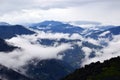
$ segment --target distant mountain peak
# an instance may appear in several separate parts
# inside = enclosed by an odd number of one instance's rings
[[[70,33],[71,34],[76,33],[80,34],[84,29],[80,27],[72,25],[68,23],[57,21],[44,21],[39,23],[33,24],[31,25],[30,28],[38,30],[47,32],[60,33]]]
[[[63,22],[51,20],[47,20],[39,23],[33,24],[36,25],[40,25],[49,26],[47,25],[55,26],[63,24],[68,24]]]
[[[0,22],[0,26],[3,25],[11,25],[8,23],[4,22]]]
[[[28,35],[32,34],[36,33],[28,29],[21,25],[0,25],[0,38],[4,39],[8,39],[16,36],[17,35],[30,34]],[[4,34],[4,35],[3,36],[3,34]]]

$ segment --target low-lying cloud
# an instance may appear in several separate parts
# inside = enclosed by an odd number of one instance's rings
[[[104,48],[100,50],[96,50],[95,53],[95,57],[91,58],[87,57],[86,59],[86,56],[83,60],[82,66],[86,65],[87,64],[91,64],[89,63],[100,61],[100,62],[104,62],[104,60],[107,60],[114,57],[120,56],[120,44],[119,46],[120,42],[120,35],[116,35],[118,36],[113,36],[113,40],[111,41],[109,41],[107,40],[108,45],[106,46],[104,46]],[[88,53],[88,52],[89,51],[85,52]],[[85,48],[84,50],[86,50]]]
[[[17,49],[11,52],[6,53],[4,52],[0,52],[0,64],[2,64],[8,67],[13,68],[19,68],[27,64],[28,64],[28,62],[34,59],[40,60],[53,59],[62,59],[64,55],[65,54],[59,54],[61,53],[68,49],[73,49],[73,44],[77,44],[80,47],[82,47],[82,51],[84,52],[85,56],[83,60],[81,65],[83,66],[90,63],[99,61],[103,62],[104,60],[109,59],[113,57],[120,56],[120,35],[114,36],[113,35],[113,39],[111,42],[109,39],[103,38],[96,40],[89,38],[84,38],[80,35],[75,33],[76,34],[69,35],[71,34],[57,33],[47,33],[40,31],[42,32],[37,32],[37,34],[31,35],[23,35],[11,38],[6,40],[9,44],[20,47],[22,49]],[[57,43],[53,43],[55,44],[50,46],[45,45],[41,45],[37,40],[44,39],[48,39],[59,40],[63,38],[69,40],[74,40],[79,39],[80,41],[72,43],[62,43],[58,45],[54,45]],[[82,42],[85,42],[83,41],[91,43],[95,45],[101,46],[104,48],[100,49],[96,49],[88,47],[87,46],[83,47]],[[90,58],[89,56],[90,56],[92,52],[95,52],[95,57]],[[108,45],[100,45],[100,43],[104,40]]]
[[[68,44],[66,43],[55,46],[47,46],[41,45],[38,43],[34,41],[36,41],[38,37],[35,35],[30,35],[32,36],[28,35],[29,36],[22,35],[24,36],[20,36],[14,37],[5,41],[9,42],[8,43],[19,47],[22,49],[13,50],[15,51],[7,53],[1,52],[0,53],[0,64],[2,64],[9,67],[14,68],[18,68],[26,64],[27,64],[28,61],[34,59],[42,60],[49,59],[62,59],[62,56],[64,55],[58,54],[66,50],[71,48],[71,44]],[[35,36],[37,37],[32,37]]]
[[[37,32],[36,34],[30,35],[23,35],[11,38],[12,39],[7,39],[8,44],[12,44],[12,45],[20,47],[20,49],[17,49],[12,52],[4,53],[6,52],[0,52],[0,64],[2,64],[8,67],[14,68],[18,68],[23,66],[27,64],[27,62],[33,59],[43,60],[48,59],[62,59],[62,58],[64,55],[65,54],[61,55],[60,53],[68,49],[72,48],[72,44],[68,43],[62,43],[58,45],[55,45],[58,43],[54,43],[54,45],[46,46],[48,45],[42,45],[37,41],[41,39],[46,39],[51,40],[51,39],[55,40],[59,40],[63,38],[66,39],[72,40],[77,39],[82,39],[82,36],[78,34],[74,34],[70,35],[71,34],[57,33],[47,33],[40,31],[42,32]]]

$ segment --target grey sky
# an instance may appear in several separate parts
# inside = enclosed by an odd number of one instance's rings
[[[68,21],[83,20],[98,21],[105,23],[118,24],[120,23],[120,15],[119,17],[120,11],[120,0],[0,0],[0,21],[5,21],[13,23],[20,22],[22,22],[24,20],[27,22],[34,22],[48,19],[53,20],[51,19],[55,20]],[[6,19],[7,18],[9,19]],[[24,18],[26,19],[23,19]]]

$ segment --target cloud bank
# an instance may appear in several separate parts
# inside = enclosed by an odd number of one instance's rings
[[[116,35],[118,36],[113,36],[113,40],[111,41],[109,41],[107,40],[108,45],[106,46],[104,46],[104,48],[100,50],[95,50],[95,57],[93,58],[85,57],[85,59],[83,59],[82,67],[83,66],[87,65],[85,64],[91,64],[89,63],[100,61],[100,62],[104,62],[104,60],[107,60],[114,57],[120,56],[120,44],[119,46],[120,42],[120,35]],[[88,50],[84,49],[84,53],[86,50],[86,55],[88,53],[89,55],[90,51],[91,50]]]
[[[84,52],[85,56],[83,60],[81,65],[83,66],[90,63],[99,61],[103,62],[104,60],[109,59],[113,57],[120,56],[120,39],[120,35],[113,36],[113,40],[111,41],[108,39],[100,39],[96,40],[89,38],[84,38],[80,35],[79,34],[75,34],[69,35],[71,34],[55,33],[47,33],[40,31],[42,32],[37,32],[37,34],[31,35],[23,35],[11,38],[12,39],[7,39],[6,41],[10,44],[20,47],[21,49],[14,50],[13,52],[5,53],[4,52],[0,52],[0,64],[2,64],[8,67],[13,68],[19,68],[27,64],[30,60],[35,59],[41,60],[50,59],[62,59],[64,55],[65,54],[59,54],[61,53],[68,49],[73,49],[72,45],[76,44],[80,47],[82,47],[82,51]],[[82,41],[80,41],[76,42],[72,44],[73,43],[61,43],[63,44],[55,45],[58,43],[54,43],[56,44],[50,46],[42,45],[38,42],[37,41],[37,40],[42,39],[48,39],[59,40],[63,38],[69,40],[74,40],[78,39]],[[105,46],[102,45],[103,48],[101,49],[97,49],[86,47],[88,46],[84,47],[82,46],[82,42],[88,42],[93,44],[96,45],[100,46],[100,42],[104,41],[103,40],[109,45]],[[90,56],[92,52],[95,52],[95,57],[90,58],[89,56]]]
[[[22,36],[14,37],[6,41],[10,44],[20,47],[21,49],[14,50],[13,52],[5,53],[4,52],[0,52],[0,64],[2,64],[8,67],[14,68],[18,68],[27,64],[27,62],[33,59],[43,60],[46,59],[62,59],[62,56],[64,55],[58,54],[66,50],[71,48],[71,45],[69,44],[61,44],[57,46],[44,46],[37,43],[35,43],[35,41],[37,38],[36,36],[36,38],[29,35],[30,37],[24,35],[24,37]],[[32,37],[32,40],[29,38]]]
[[[8,43],[9,44],[20,47],[22,49],[13,50],[15,51],[7,53],[3,52],[0,52],[0,64],[2,64],[8,67],[13,68],[19,68],[27,64],[30,60],[34,59],[38,59],[38,61],[48,59],[63,59],[61,58],[65,55],[63,54],[59,54],[68,49],[72,49],[72,44],[68,43],[62,43],[58,45],[55,45],[58,43],[53,43],[55,44],[50,46],[44,45],[42,45],[38,42],[37,41],[41,39],[47,39],[51,40],[51,39],[55,40],[59,40],[63,38],[66,39],[71,40],[78,39],[82,39],[82,36],[78,34],[74,34],[70,35],[71,34],[57,33],[47,33],[40,31],[35,34],[31,35],[23,35],[11,38],[12,39],[6,39],[6,40]],[[79,44],[78,42],[77,44]]]

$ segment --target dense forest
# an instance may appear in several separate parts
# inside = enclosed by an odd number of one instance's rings
[[[109,60],[107,60],[103,63],[98,62],[94,63],[92,63],[89,65],[87,65],[83,68],[78,69],[74,72],[71,74],[70,74],[63,79],[61,80],[120,80],[120,57],[115,57],[117,58],[113,58]]]

